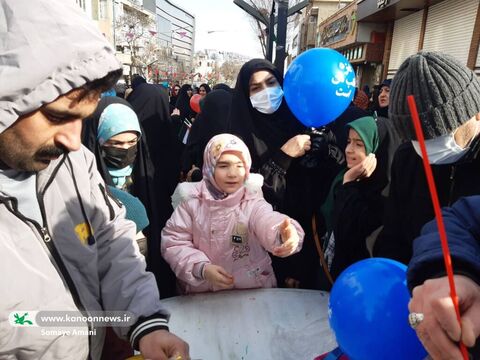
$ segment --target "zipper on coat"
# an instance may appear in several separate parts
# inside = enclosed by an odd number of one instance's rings
[[[51,241],[51,238],[49,234],[47,229],[45,227],[41,227],[41,231],[43,238],[44,242],[47,243]]]
[[[4,203],[7,210],[26,224],[31,223],[36,229],[40,235],[49,253],[51,261],[53,261],[56,268],[60,273],[60,275],[66,285],[66,289],[70,294],[76,306],[82,314],[88,314],[80,300],[77,289],[76,289],[70,276],[52,241],[52,239],[46,226],[43,227],[36,221],[26,217],[18,211],[17,204],[17,200],[14,198],[3,198],[0,202]],[[45,225],[46,225],[44,208],[40,205],[42,215],[42,219]],[[87,326],[89,330],[93,330],[93,326],[87,321]],[[89,354],[91,347],[91,338],[89,335]],[[14,205],[12,206],[6,202],[10,201]],[[55,253],[51,250],[54,249]],[[89,358],[90,360],[90,353]]]
[[[44,197],[45,193],[53,181],[60,168],[68,157],[67,153],[59,163],[50,176],[41,194],[37,190],[37,197],[41,213],[43,223],[43,227],[40,227],[40,231],[43,236],[44,242],[55,262],[64,280],[78,310],[83,314],[88,316],[88,312],[82,303],[77,289],[69,272],[54,243],[48,230],[44,201]],[[86,321],[89,332],[94,330],[93,323]],[[92,340],[91,336],[88,336],[89,341],[89,354],[88,359],[91,359],[90,353],[92,346],[91,342]],[[73,179],[73,172],[72,177]]]

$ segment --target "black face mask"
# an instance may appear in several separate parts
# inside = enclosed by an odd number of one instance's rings
[[[134,162],[136,157],[137,151],[137,145],[134,145],[127,149],[114,147],[102,147],[103,157],[107,166],[114,168],[121,169],[126,167]]]

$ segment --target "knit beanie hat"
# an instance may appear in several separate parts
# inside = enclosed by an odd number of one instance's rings
[[[480,82],[474,72],[449,55],[439,52],[430,52],[422,51],[404,60],[392,82],[390,92],[389,117],[393,122],[401,137],[406,140],[415,140],[416,136],[407,102],[407,95],[414,95],[425,138],[430,139],[449,134],[480,112]]]

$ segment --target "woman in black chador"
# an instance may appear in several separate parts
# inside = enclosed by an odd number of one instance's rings
[[[154,164],[151,159],[147,139],[148,135],[147,131],[151,131],[139,117],[142,135],[137,144],[137,151],[131,175],[132,182],[129,187],[129,192],[140,199],[146,209],[150,224],[144,231],[148,241],[146,261],[147,259],[147,269],[155,274],[162,297],[174,296],[175,282],[174,274],[169,271],[163,270],[159,264],[163,259],[159,256],[160,242],[160,232],[164,225],[165,219],[162,223],[162,218],[166,217],[168,213],[162,214],[166,211],[160,207],[158,203],[157,189],[163,184],[156,179]],[[113,104],[121,104],[129,107],[135,110],[130,103],[123,99],[116,97],[103,97],[100,101],[95,112],[90,117],[85,120],[83,128],[82,140],[83,144],[87,147],[95,154],[97,167],[102,177],[107,185],[114,186],[114,182],[107,168],[100,144],[97,140],[98,125],[100,117],[106,108]],[[137,87],[136,91],[144,86],[151,86],[147,84]]]
[[[175,155],[176,137],[173,133],[169,110],[168,96],[165,90],[160,86],[152,84],[142,84],[132,92],[128,100],[136,113],[143,128],[143,132],[154,169],[153,181],[157,211],[155,218],[150,218],[151,223],[155,222],[155,228],[157,240],[154,242],[156,255],[160,255],[160,232],[173,211],[170,198],[177,184],[180,165],[180,154]],[[151,271],[156,274],[162,298],[175,295],[175,277],[161,256],[158,256],[155,264],[151,264]]]
[[[190,100],[193,91],[191,85],[185,83],[179,90],[176,105],[176,109],[178,109],[182,120],[185,119],[190,120],[196,117],[196,113],[190,108]]]
[[[276,68],[270,62],[260,59],[254,59],[243,65],[239,73],[233,96],[229,119],[229,132],[239,136],[246,142],[252,156],[252,172],[258,172],[264,176],[264,196],[276,209],[299,221],[306,233],[303,247],[300,253],[285,259],[272,258],[279,286],[310,288],[320,288],[318,272],[321,271],[312,233],[312,217],[319,206],[323,202],[333,177],[338,171],[336,162],[323,158],[312,167],[312,162],[306,161],[305,153],[311,155],[312,140],[317,145],[316,139],[306,134],[306,129],[290,111],[283,97],[283,78]]]
[[[191,180],[199,180],[203,163],[203,155],[204,149],[210,139],[215,135],[227,132],[227,120],[230,108],[232,97],[231,92],[220,89],[212,91],[205,96],[202,111],[197,117],[191,128],[184,154],[183,171],[186,175],[194,166],[199,169],[196,171],[197,177]]]

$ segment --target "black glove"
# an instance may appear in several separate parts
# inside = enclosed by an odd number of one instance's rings
[[[307,168],[317,168],[321,166],[327,165],[333,161],[335,163],[339,165],[343,164],[345,162],[343,151],[340,150],[336,144],[336,138],[333,132],[329,129],[325,127],[322,127],[317,129],[313,129],[306,133],[311,137],[311,148],[300,160],[301,165]]]

